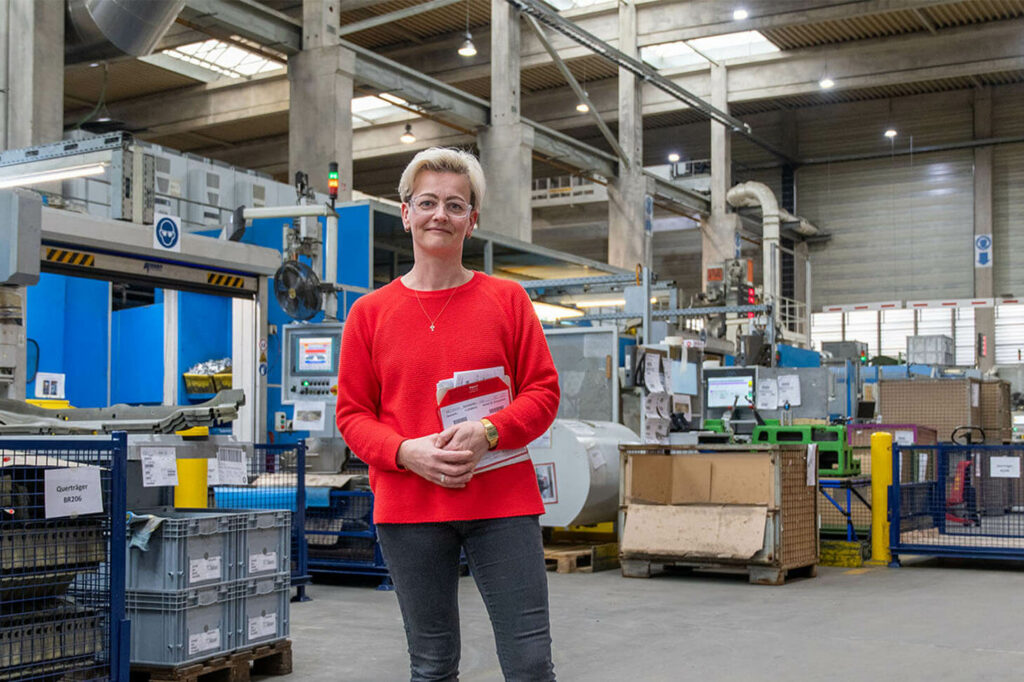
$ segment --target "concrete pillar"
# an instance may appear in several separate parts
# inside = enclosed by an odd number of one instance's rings
[[[531,199],[533,129],[521,123],[520,93],[520,14],[503,0],[491,0],[491,104],[490,125],[479,133],[477,142],[488,188],[480,225],[484,229],[527,241],[532,241],[532,216]]]
[[[339,201],[350,201],[352,194],[352,174],[353,138],[351,107],[355,53],[336,45],[306,49],[289,59],[288,70],[290,86],[289,137],[289,182],[297,170],[307,172],[312,186],[319,191],[326,193],[328,164],[335,160],[339,166]]]
[[[0,149],[13,149],[62,140],[63,122],[63,86],[64,2],[25,2],[21,0],[0,0],[0,30],[4,35],[0,40],[7,48],[0,52],[0,100],[4,104],[0,116]]]
[[[651,236],[644,231],[644,206],[647,184],[642,172],[643,160],[642,85],[637,76],[620,67],[618,78],[618,140],[629,162],[628,168],[625,163],[619,163],[619,175],[608,184],[609,208],[608,263],[617,267],[632,268],[639,263],[650,267],[652,259],[650,244]],[[624,0],[619,2],[619,49],[626,54],[639,59],[635,0]]]
[[[303,20],[303,38],[302,45],[303,49],[310,49],[337,45],[339,40],[337,34],[339,23],[339,12],[344,9],[345,0],[303,0],[302,4]]]
[[[702,226],[702,269],[701,278],[703,289],[707,289],[707,272],[709,268],[721,267],[723,260],[739,257],[739,222],[737,214],[727,212],[726,193],[732,184],[731,163],[731,142],[729,130],[721,123],[710,121],[711,160],[711,214]],[[722,111],[728,111],[727,71],[721,64],[711,64],[711,104]]]
[[[12,149],[59,141],[63,137],[64,2],[32,2],[21,0],[0,0],[0,149]],[[0,386],[0,396],[19,400],[25,398],[27,365],[25,324],[26,314],[25,287],[5,287],[0,298],[8,318],[0,344],[14,347],[15,357],[14,383]],[[17,315],[17,323],[10,322]]]
[[[993,235],[992,213],[992,183],[993,147],[978,147],[974,151],[974,237],[982,234]],[[978,357],[978,366],[983,372],[992,369],[995,363],[995,308],[975,309],[975,333],[987,335],[987,357]],[[974,106],[974,134],[976,139],[991,137],[992,119],[991,88],[975,89]],[[994,296],[994,264],[990,267],[978,267],[974,268],[974,296],[988,298]],[[998,259],[998,250],[994,243],[992,251],[994,260]],[[972,244],[971,248],[972,258],[974,250]]]

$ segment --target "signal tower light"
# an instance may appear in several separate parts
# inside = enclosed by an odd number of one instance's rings
[[[750,306],[756,304],[756,295],[754,287],[747,287],[747,302]],[[747,315],[748,319],[751,319],[755,317],[755,313],[751,311]]]
[[[333,205],[338,196],[339,187],[338,166],[338,162],[329,162],[328,181],[328,193]]]
[[[868,363],[868,355],[867,351],[865,351],[861,353],[860,358],[860,364],[863,365],[867,365]]]

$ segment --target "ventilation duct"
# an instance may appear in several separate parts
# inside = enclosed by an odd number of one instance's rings
[[[186,0],[68,0],[66,21],[69,40],[66,58],[69,62],[108,58],[125,54],[138,57],[150,54],[178,15]]]

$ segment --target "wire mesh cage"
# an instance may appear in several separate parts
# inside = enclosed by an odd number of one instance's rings
[[[125,434],[119,433],[109,437],[45,438],[0,438],[0,680],[127,680],[127,652],[121,643],[127,641],[128,626],[125,617],[125,545],[124,540],[125,490],[123,468],[127,450]]]
[[[290,540],[288,565],[282,566],[280,570],[291,571],[291,584],[297,588],[298,600],[305,600],[305,586],[310,582],[307,543],[304,531],[306,520],[306,448],[304,440],[293,444],[253,444],[253,456],[248,463],[247,485],[217,486],[213,489],[216,507],[240,510],[287,510],[291,512],[290,528],[287,533]],[[242,552],[247,555],[242,559],[246,576],[271,570],[265,561],[271,552],[265,549],[273,544],[269,538],[279,526],[272,514],[248,518],[244,527],[239,529]],[[250,547],[263,555],[258,557],[248,554]],[[278,558],[287,553],[282,550],[273,552]]]
[[[895,561],[898,553],[1024,560],[1024,481],[1021,477],[1024,447],[1009,445],[940,445],[928,447],[893,447],[894,486],[890,495],[891,546]],[[910,482],[905,482],[900,467],[913,461]]]

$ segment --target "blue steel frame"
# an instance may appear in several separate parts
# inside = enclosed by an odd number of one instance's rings
[[[372,543],[373,558],[364,560],[335,557],[311,557],[309,561],[310,572],[319,573],[367,575],[381,576],[382,581],[377,589],[384,590],[394,589],[388,568],[382,554],[373,518],[373,509],[374,497],[371,491],[332,490],[330,494],[332,504],[332,508],[343,509],[351,502],[368,501],[368,506],[366,528],[344,530],[344,523],[341,530],[307,530],[308,535],[336,536],[341,539],[367,540],[367,544]]]
[[[1018,445],[964,445],[942,444],[934,446],[901,446],[894,444],[892,450],[893,483],[888,492],[890,535],[891,566],[900,567],[899,554],[911,554],[947,557],[1010,560],[1024,560],[1024,529],[1019,535],[989,534],[962,535],[961,537],[986,537],[1022,540],[1020,548],[995,546],[945,545],[903,542],[901,528],[903,515],[901,490],[909,485],[900,483],[901,454],[904,450],[920,452],[924,451],[935,454],[935,480],[927,482],[933,489],[929,496],[932,501],[929,507],[932,527],[936,528],[939,537],[955,538],[959,535],[947,533],[946,507],[947,503],[947,463],[951,454],[1002,453],[1020,455],[1023,449]]]
[[[845,517],[847,526],[846,535],[846,541],[856,541],[858,537],[851,517],[852,500],[855,495],[870,511],[872,505],[856,490],[857,484],[870,486],[870,479],[860,477],[851,479],[833,478],[825,478],[819,479],[819,490],[837,510]],[[829,490],[845,490],[845,507],[830,495]]]
[[[110,471],[104,504],[107,512],[101,515],[110,522],[107,534],[107,557],[108,595],[85,594],[90,606],[108,606],[109,622],[107,649],[108,654],[109,678],[112,682],[129,682],[130,625],[125,612],[126,553],[125,521],[126,515],[126,486],[127,436],[125,432],[116,432],[107,437],[60,438],[48,437],[22,438],[0,438],[0,448],[17,452],[30,453],[35,456],[57,456],[64,459],[108,466]],[[49,679],[54,673],[48,673],[40,677],[32,676],[24,679]],[[64,675],[73,675],[74,670],[63,670]]]

